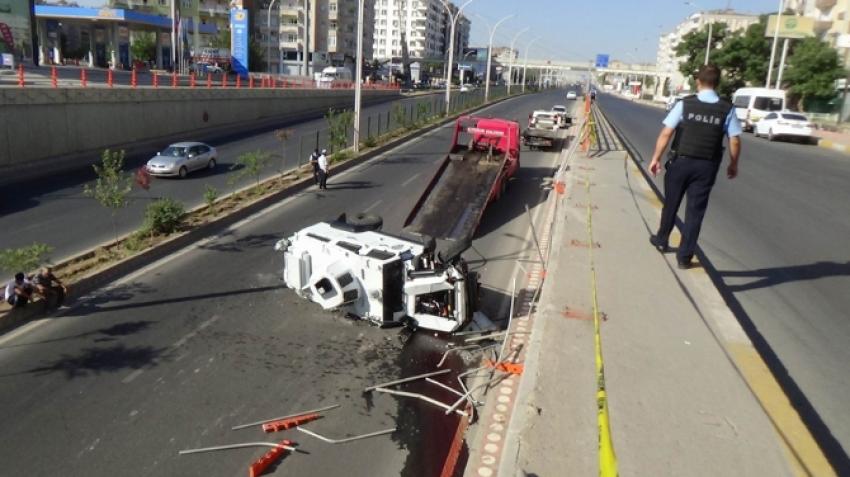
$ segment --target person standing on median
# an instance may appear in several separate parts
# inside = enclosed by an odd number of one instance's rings
[[[327,189],[326,183],[329,171],[328,160],[327,155],[327,151],[323,149],[317,161],[319,169],[320,182],[319,183],[319,189],[323,190]]]
[[[313,174],[314,182],[317,186],[319,183],[320,175],[319,171],[318,160],[319,156],[320,156],[318,147],[310,154],[309,161],[312,166],[313,170]]]
[[[677,213],[683,199],[687,195],[687,204],[681,242],[677,252],[678,269],[689,269],[691,265],[710,194],[724,155],[723,138],[728,135],[730,159],[726,172],[729,179],[734,179],[738,172],[738,163],[741,151],[740,135],[743,131],[731,102],[719,98],[715,90],[720,81],[720,69],[712,64],[700,67],[696,80],[698,93],[685,98],[675,105],[663,122],[664,126],[657,139],[654,153],[648,170],[654,177],[660,172],[662,155],[675,132],[668,160],[665,164],[664,191],[665,196],[660,223],[657,234],[650,237],[650,243],[662,253],[671,251],[668,244],[669,237],[673,229]]]

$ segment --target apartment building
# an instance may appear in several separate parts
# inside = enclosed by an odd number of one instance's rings
[[[850,0],[788,0],[786,4],[786,13],[789,9],[795,14],[806,16],[814,20],[813,30],[816,36],[837,49],[841,55],[846,67],[850,66],[850,27]]]
[[[309,75],[327,66],[347,66],[353,69],[357,52],[357,30],[358,0],[277,0],[272,3],[268,0],[258,2],[254,14],[254,36],[266,53],[268,71],[289,75]],[[367,62],[373,58],[374,5],[377,0],[364,0],[363,56]],[[306,43],[308,54],[308,72],[303,71],[303,50]]]
[[[448,51],[450,28],[450,16],[441,0],[375,0],[375,16],[373,49],[375,58],[383,60],[402,57],[402,36],[406,38],[409,56],[414,59],[443,59]],[[470,21],[461,15],[458,20],[455,31],[455,53],[462,51],[469,43]],[[450,3],[453,14],[457,12],[457,7]]]
[[[746,29],[751,25],[758,22],[758,16],[736,12],[732,10],[715,10],[703,12],[694,13],[680,23],[670,32],[662,34],[659,39],[656,63],[657,71],[671,74],[671,88],[677,89],[685,83],[685,78],[679,71],[679,65],[685,58],[675,54],[675,49],[685,35],[696,30],[700,30],[713,23],[725,23],[730,31],[737,31]]]

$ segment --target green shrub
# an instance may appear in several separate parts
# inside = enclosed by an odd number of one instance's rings
[[[363,145],[368,148],[372,148],[377,146],[377,141],[374,137],[370,136],[364,140],[364,141]]]
[[[183,205],[179,202],[170,198],[163,198],[155,201],[148,205],[145,213],[144,230],[151,233],[169,234],[177,230],[181,223],[185,212]]]
[[[33,243],[32,245],[13,249],[7,249],[0,251],[0,269],[13,274],[19,272],[27,273],[33,271],[40,265],[47,261],[47,255],[52,251],[52,247],[41,243]]]
[[[215,203],[218,198],[218,192],[216,188],[210,185],[206,185],[205,188],[203,197],[206,204],[209,209],[214,213],[214,207]]]

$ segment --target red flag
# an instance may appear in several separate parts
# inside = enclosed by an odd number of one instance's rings
[[[8,44],[10,48],[14,48],[13,35],[9,26],[5,23],[0,23],[0,36],[2,36],[2,40]]]

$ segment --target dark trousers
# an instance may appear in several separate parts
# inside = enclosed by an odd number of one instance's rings
[[[7,301],[8,304],[16,308],[25,306],[29,300],[27,297],[20,295],[12,294]]]
[[[319,177],[320,179],[319,184],[319,188],[322,189],[326,189],[326,183],[328,175],[328,173],[320,169],[319,172]]]
[[[314,182],[315,184],[319,184],[320,180],[320,169],[317,162],[313,162],[313,174]]]
[[[661,219],[657,235],[661,241],[666,243],[673,229],[678,210],[684,197],[687,196],[687,202],[684,225],[682,232],[682,240],[677,252],[677,257],[680,262],[690,261],[694,255],[698,238],[712,188],[715,183],[720,161],[703,160],[684,157],[678,157],[668,165],[664,179],[664,190],[665,196]]]

